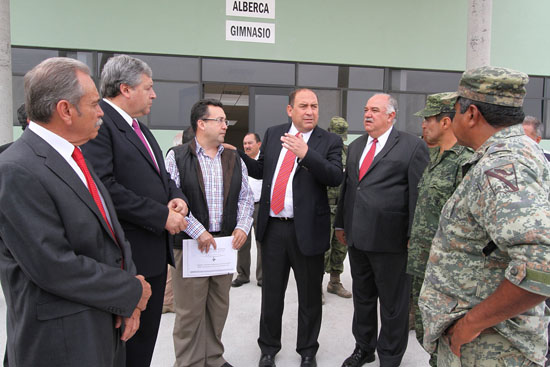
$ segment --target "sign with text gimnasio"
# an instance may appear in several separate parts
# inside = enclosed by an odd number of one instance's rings
[[[251,42],[262,43],[275,43],[275,24],[271,23],[244,22],[236,21],[226,20],[226,40],[231,41]]]
[[[275,0],[226,0],[226,16],[234,16],[249,17],[262,18],[275,19]]]

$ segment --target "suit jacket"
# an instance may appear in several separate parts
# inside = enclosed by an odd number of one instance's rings
[[[114,328],[114,315],[131,316],[142,294],[140,282],[134,277],[135,267],[131,258],[131,250],[116,216],[113,204],[107,191],[97,176],[90,170],[110,214],[113,229],[117,238],[116,242],[87,188],[66,161],[46,142],[30,130],[26,130],[20,139],[0,156],[0,277],[7,305],[7,351],[11,366],[113,366],[122,345],[119,329]],[[121,269],[122,256],[125,270]]]
[[[1,153],[11,146],[12,143],[9,143],[5,144],[1,146],[0,147],[0,153]]]
[[[323,254],[329,248],[330,226],[330,210],[328,202],[326,186],[338,186],[341,182],[343,177],[341,156],[343,142],[340,137],[321,128],[315,127],[308,141],[308,151],[305,157],[298,163],[292,184],[293,191],[294,221],[299,248],[304,255],[310,256]],[[263,183],[257,222],[257,239],[262,242],[268,223],[270,208],[272,182],[280,152],[282,148],[280,137],[290,130],[291,123],[281,125],[270,127],[266,132],[261,146],[258,160],[250,159],[244,152],[238,151],[249,169],[249,176],[258,179],[263,179]]]
[[[131,243],[133,258],[139,273],[147,277],[157,276],[165,272],[167,263],[174,264],[172,246],[165,226],[168,215],[167,203],[175,197],[185,198],[181,191],[170,178],[165,168],[163,155],[159,146],[149,129],[140,123],[141,130],[149,143],[161,173],[159,173],[146,148],[133,129],[113,107],[102,100],[100,106],[104,112],[103,123],[96,138],[90,141],[82,147],[84,155],[91,163],[111,195],[117,214],[128,239]]]
[[[363,178],[359,180],[360,159],[368,140],[368,134],[364,134],[349,145],[344,181],[341,189],[334,226],[345,230],[348,245],[365,251],[384,252],[400,252],[405,251],[412,224],[418,192],[417,184],[429,160],[427,145],[416,136],[399,131],[394,126],[384,147],[375,157],[369,169]]]

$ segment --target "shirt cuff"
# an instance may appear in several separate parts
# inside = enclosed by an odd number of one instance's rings
[[[206,230],[202,224],[201,224],[190,212],[186,218],[188,222],[188,226],[187,227],[184,231],[185,233],[195,240],[199,238],[201,234],[205,232]]]

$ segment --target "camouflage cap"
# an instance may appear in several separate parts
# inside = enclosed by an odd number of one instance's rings
[[[468,70],[464,72],[459,83],[458,91],[454,93],[452,97],[458,96],[481,102],[497,105],[511,107],[521,107],[526,93],[525,85],[527,84],[529,79],[527,74],[507,68],[487,66],[477,68]]]
[[[454,112],[454,105],[456,101],[456,97],[452,98],[450,96],[455,94],[452,92],[447,92],[443,93],[439,93],[430,95],[427,97],[426,104],[424,109],[415,113],[414,116],[427,117],[435,116],[441,113],[450,112]]]
[[[328,129],[329,131],[341,136],[344,140],[347,140],[347,136],[348,128],[349,126],[347,122],[344,118],[338,116],[334,116],[330,121]]]

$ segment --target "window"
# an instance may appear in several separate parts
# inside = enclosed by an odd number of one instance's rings
[[[157,97],[153,102],[150,113],[148,117],[149,127],[155,129],[174,129],[179,130],[186,126],[190,126],[190,114],[193,104],[200,99],[200,89],[199,84],[172,82],[154,82],[154,89]]]
[[[218,59],[203,59],[202,70],[202,77],[203,81],[249,84],[283,85],[292,86],[295,84],[295,65],[290,63],[265,62],[259,61],[224,60]]]
[[[338,85],[338,66],[326,65],[302,64],[298,64],[298,78],[297,85],[300,87],[319,87],[336,88]]]
[[[358,89],[373,89],[382,91],[384,87],[384,69],[355,67],[349,67],[349,80],[348,84],[349,88]]]
[[[408,70],[397,70],[393,69],[390,73],[392,91],[411,91],[424,92],[430,94],[451,91],[456,91],[462,74],[457,72],[440,72],[430,71]]]

